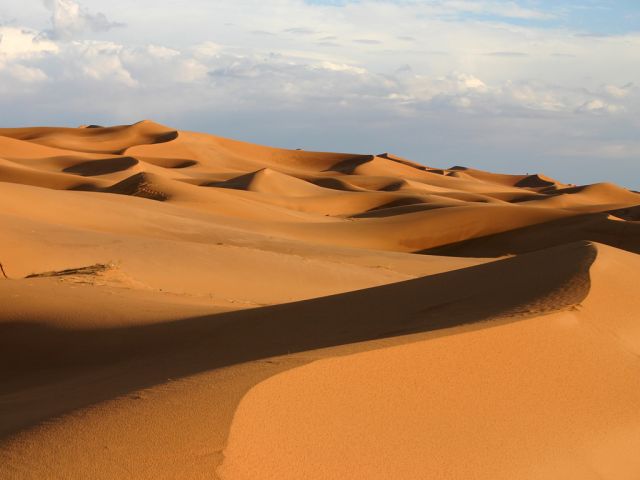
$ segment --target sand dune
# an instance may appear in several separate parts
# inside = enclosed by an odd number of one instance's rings
[[[179,135],[176,131],[150,121],[144,121],[131,125],[103,128],[53,128],[49,127],[33,128],[0,129],[0,136],[8,137],[50,147],[89,153],[107,153],[120,154],[132,146],[165,142],[175,139]]]
[[[221,472],[221,478],[274,478],[353,478],[354,467],[363,478],[459,478],[526,479],[549,478],[635,478],[640,467],[636,448],[640,445],[640,364],[638,360],[640,333],[635,314],[640,306],[635,288],[629,288],[639,259],[601,248],[591,271],[592,290],[582,299],[564,297],[578,294],[581,283],[577,278],[559,290],[565,293],[541,300],[541,305],[560,306],[566,301],[580,303],[571,310],[509,324],[487,325],[483,328],[424,340],[415,336],[416,343],[326,359],[281,373],[259,384],[244,397],[235,414]],[[602,302],[613,281],[624,301],[617,302],[614,322]],[[617,263],[631,262],[633,267],[620,270]]]
[[[0,264],[0,477],[9,479],[214,478],[227,479],[284,478],[637,479],[640,475],[640,383],[640,256],[639,194],[611,184],[575,186],[539,174],[505,175],[464,167],[436,168],[390,154],[321,153],[260,146],[147,122],[114,127],[0,129]]]

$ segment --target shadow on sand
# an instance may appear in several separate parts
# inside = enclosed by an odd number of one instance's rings
[[[58,409],[42,413],[40,420],[77,408],[189,375],[251,361],[323,348],[419,333],[478,323],[491,319],[515,320],[566,308],[583,300],[589,289],[589,268],[596,256],[596,248],[588,242],[579,242],[490,263],[388,285],[298,302],[135,327],[77,330],[60,329],[40,324],[8,323],[0,324],[0,372],[5,386],[0,394],[11,396],[17,379],[42,378],[63,381],[65,376],[119,366],[117,379],[98,389],[93,385],[90,392],[67,392],[73,400]],[[20,422],[14,421],[4,432],[0,431],[0,437],[20,429]],[[0,416],[10,418],[13,414],[8,408]],[[18,382],[21,389],[39,387]]]

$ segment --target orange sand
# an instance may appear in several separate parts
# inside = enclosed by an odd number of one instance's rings
[[[412,479],[636,479],[640,477],[640,226],[638,215],[640,195],[608,183],[574,187],[541,175],[501,175],[463,167],[432,169],[391,154],[362,155],[281,150],[170,128],[147,121],[128,126],[104,128],[40,128],[0,129],[0,261],[8,278],[0,274],[0,478],[265,479],[401,478]]]

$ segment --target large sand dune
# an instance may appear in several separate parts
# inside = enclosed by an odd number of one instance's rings
[[[225,479],[515,479],[640,479],[640,194],[607,183],[575,187],[540,174],[502,175],[464,167],[433,168],[390,154],[364,155],[284,150],[173,129],[146,120],[130,126],[0,129],[0,222],[0,479],[216,478]]]

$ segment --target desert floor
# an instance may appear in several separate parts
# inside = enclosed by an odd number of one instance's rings
[[[108,127],[0,129],[0,457],[0,479],[479,479],[483,480],[584,479],[638,480],[640,473],[640,194],[611,184],[571,185],[540,175],[502,175],[464,167],[430,168],[390,154],[364,155],[283,150],[170,128],[146,120],[129,126]]]

